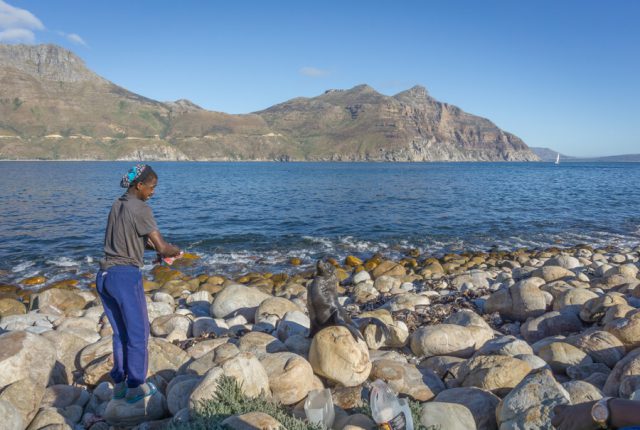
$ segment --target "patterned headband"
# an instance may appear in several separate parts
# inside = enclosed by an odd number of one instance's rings
[[[123,176],[119,185],[123,188],[129,188],[136,180],[140,179],[144,172],[147,167],[147,164],[138,164],[131,168],[128,173]]]

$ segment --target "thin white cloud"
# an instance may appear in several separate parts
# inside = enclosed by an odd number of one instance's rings
[[[307,67],[302,67],[299,71],[302,75],[315,78],[327,76],[329,73],[329,71],[313,67],[305,66]]]
[[[41,21],[29,11],[12,6],[1,0],[0,1],[0,30],[20,29],[39,30],[44,30],[45,28]]]
[[[80,45],[87,46],[87,45],[83,39],[78,35],[74,33],[73,33],[65,35],[67,36],[65,37],[72,42]]]
[[[35,36],[32,30],[25,29],[8,29],[0,32],[0,42],[13,42],[31,44],[35,42]]]

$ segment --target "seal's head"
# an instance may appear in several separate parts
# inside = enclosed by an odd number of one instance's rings
[[[331,264],[321,259],[319,259],[316,266],[318,276],[331,276],[336,274],[336,270],[334,266]]]

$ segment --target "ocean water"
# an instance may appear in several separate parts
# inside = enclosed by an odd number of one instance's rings
[[[329,255],[341,258],[351,253],[365,258],[376,252],[395,258],[411,247],[435,254],[473,250],[536,248],[582,244],[625,246],[640,245],[640,163],[567,163],[556,166],[550,163],[199,163],[151,162],[160,177],[155,196],[149,201],[165,239],[203,257],[192,272],[234,275],[251,271],[296,271],[310,266],[319,257]],[[93,272],[101,255],[105,224],[111,204],[122,192],[118,181],[133,163],[117,162],[0,162],[0,282],[16,282],[26,277],[43,274],[51,280],[80,277],[82,273]],[[295,256],[303,259],[302,268],[290,267],[288,260]]]

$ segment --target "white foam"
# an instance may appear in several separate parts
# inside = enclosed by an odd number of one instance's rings
[[[46,263],[52,265],[60,267],[70,267],[79,266],[80,262],[77,261],[67,257],[58,257],[60,258],[49,260],[47,260]]]
[[[18,272],[22,272],[28,268],[33,266],[35,263],[32,261],[26,261],[17,265],[12,268],[12,271],[17,273]]]

